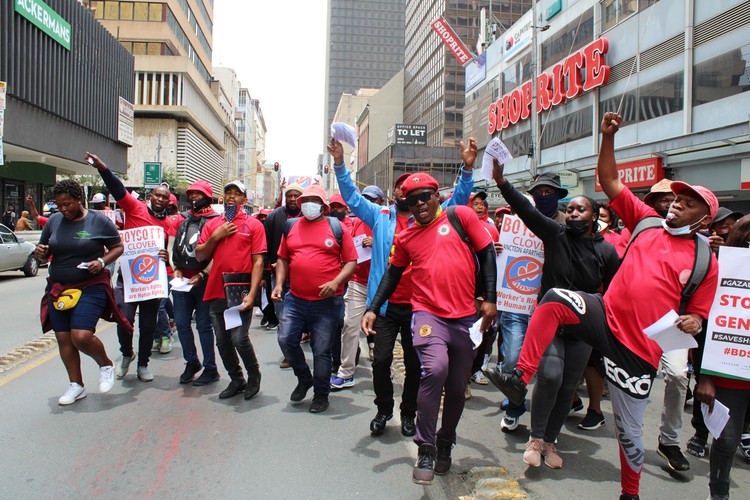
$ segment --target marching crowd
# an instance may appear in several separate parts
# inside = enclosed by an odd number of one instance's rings
[[[494,161],[493,178],[508,205],[489,215],[486,192],[473,193],[473,170],[477,152],[475,140],[460,144],[463,164],[451,197],[441,200],[438,181],[425,172],[400,175],[392,187],[391,205],[380,186],[368,186],[359,191],[344,163],[342,145],[333,139],[328,147],[341,193],[328,198],[321,186],[289,184],[277,208],[250,215],[243,208],[248,195],[242,182],[232,181],[223,187],[223,214],[214,212],[212,185],[199,179],[186,190],[191,209],[177,214],[175,198],[165,186],[154,189],[145,203],[136,199],[98,156],[86,154],[124,214],[115,219],[104,214],[103,197],[92,200],[100,210],[86,210],[83,188],[71,180],[61,180],[52,190],[59,213],[43,219],[31,205],[32,216],[44,227],[35,255],[50,262],[48,284],[41,306],[43,330],[54,330],[70,384],[59,405],[72,404],[86,396],[79,353],[90,355],[101,368],[99,392],[107,392],[135,366],[137,378],[147,383],[155,378],[149,368],[151,353],[171,350],[171,321],[175,325],[185,363],[179,384],[208,385],[220,380],[214,345],[230,380],[218,397],[252,399],[261,389],[261,372],[249,332],[254,307],[262,308],[261,326],[276,331],[284,368],[291,368],[298,379],[289,400],[299,404],[313,388],[310,413],[325,412],[331,392],[351,388],[360,354],[360,333],[366,334],[377,410],[368,428],[372,436],[381,436],[394,415],[396,398],[390,372],[397,338],[403,349],[405,375],[399,408],[401,434],[412,437],[419,448],[412,481],[429,485],[436,474],[448,474],[458,426],[472,383],[495,386],[503,392],[501,430],[514,433],[526,411],[530,413],[530,436],[522,460],[530,466],[563,467],[556,443],[568,413],[584,409],[576,390],[585,379],[589,407],[577,428],[590,432],[605,424],[600,402],[608,390],[621,461],[621,499],[637,499],[644,460],[643,415],[658,369],[666,375],[657,451],[673,471],[688,471],[690,464],[681,451],[682,407],[691,394],[712,408],[716,400],[730,408],[730,418],[722,434],[709,445],[707,429],[697,402],[691,422],[696,434],[687,442],[687,452],[710,460],[709,499],[729,498],[731,464],[738,448],[750,462],[750,382],[700,373],[703,339],[717,284],[718,263],[715,255],[722,246],[750,246],[750,217],[719,207],[716,196],[705,187],[663,180],[641,201],[617,177],[613,139],[622,120],[618,114],[605,113],[597,174],[609,204],[601,204],[586,196],[574,196],[562,211],[557,207],[567,194],[556,174],[537,175],[526,197],[504,179],[504,166]],[[539,300],[532,313],[498,312],[496,303],[502,218],[515,213],[545,245]],[[117,229],[162,228],[165,238],[158,256],[166,262],[168,276],[190,285],[187,291],[171,290],[172,299],[125,300],[126,285],[120,272],[113,281],[109,271],[125,249]],[[663,351],[642,332],[671,309],[678,312],[677,328],[698,340],[699,348]],[[99,318],[116,322],[121,357],[113,363],[95,332]],[[226,310],[238,308],[240,321],[228,328]],[[310,342],[312,367],[306,360],[301,343]],[[134,321],[138,311],[138,348],[134,348]],[[526,387],[537,376],[528,406]],[[488,365],[496,344],[498,365]],[[199,354],[192,325],[193,317],[198,334]],[[690,373],[697,381],[690,392]]]

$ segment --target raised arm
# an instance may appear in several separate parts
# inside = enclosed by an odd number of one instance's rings
[[[121,181],[114,174],[99,157],[94,154],[87,152],[86,155],[86,161],[88,162],[98,170],[106,186],[117,202],[122,200],[128,193]]]
[[[463,141],[460,142],[460,147],[463,163],[460,169],[460,176],[452,197],[443,203],[443,208],[453,205],[467,205],[474,186],[473,168],[477,154],[477,148],[475,139],[472,136],[467,147]]]
[[[372,229],[377,219],[377,215],[382,207],[371,202],[365,198],[358,192],[351,178],[351,174],[345,167],[343,155],[343,148],[340,142],[332,138],[327,149],[333,158],[334,164],[334,172],[336,176],[342,196],[353,213]]]
[[[620,181],[617,170],[614,152],[614,136],[622,122],[622,118],[619,114],[611,112],[607,112],[604,116],[601,127],[602,133],[602,140],[598,158],[597,169],[597,174],[599,182],[603,190],[610,200],[616,198],[624,188],[624,184]]]

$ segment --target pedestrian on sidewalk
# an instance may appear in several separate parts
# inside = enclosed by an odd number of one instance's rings
[[[100,367],[100,378],[99,389],[101,393],[110,392],[114,383],[114,366],[101,341],[94,335],[99,318],[117,322],[123,329],[132,331],[132,325],[121,314],[116,305],[110,282],[111,278],[106,266],[117,259],[123,252],[123,245],[116,227],[107,217],[85,209],[82,203],[84,196],[82,187],[75,181],[66,179],[58,182],[51,191],[61,212],[52,215],[42,231],[35,253],[42,262],[52,255],[52,263],[45,292],[41,305],[42,328],[44,332],[54,329],[61,358],[67,371],[70,383],[68,390],[57,402],[61,405],[69,405],[87,396],[81,371],[80,351],[92,357]]]

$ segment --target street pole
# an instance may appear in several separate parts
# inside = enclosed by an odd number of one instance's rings
[[[539,125],[539,116],[537,112],[537,78],[538,64],[537,41],[537,1],[532,0],[532,14],[533,18],[532,25],[531,73],[532,91],[531,116],[531,143],[532,153],[530,169],[532,177],[537,176],[537,169],[539,161],[539,154],[540,138],[538,137]]]

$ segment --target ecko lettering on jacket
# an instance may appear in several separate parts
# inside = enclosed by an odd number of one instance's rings
[[[535,110],[539,114],[593,89],[607,84],[611,68],[605,64],[605,55],[608,51],[609,45],[607,38],[600,38],[557,64],[549,72],[538,75]],[[529,118],[533,101],[532,83],[529,81],[503,96],[488,107],[488,132],[491,134],[509,127]]]

